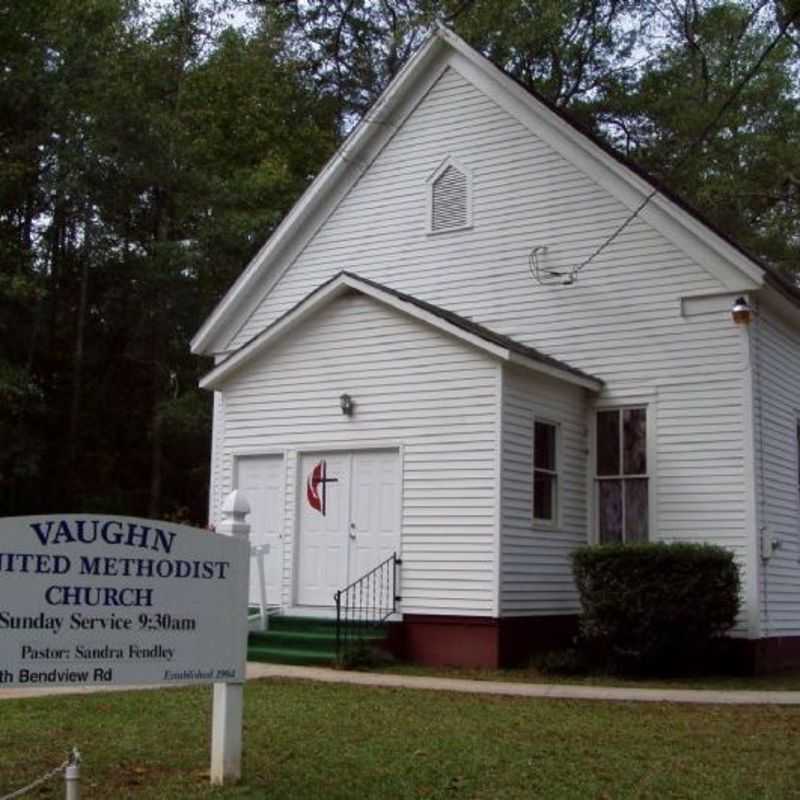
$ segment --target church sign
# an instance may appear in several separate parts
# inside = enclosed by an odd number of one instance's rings
[[[243,682],[245,674],[249,548],[246,538],[219,535],[181,525],[127,517],[95,515],[54,515],[0,519],[0,687],[104,684],[111,685],[187,682]]]

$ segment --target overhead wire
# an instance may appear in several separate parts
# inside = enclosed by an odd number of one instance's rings
[[[777,34],[764,49],[756,61],[738,83],[714,116],[707,124],[695,141],[690,144],[683,156],[673,168],[674,172],[682,167],[716,127],[724,114],[736,100],[746,86],[756,75],[772,52],[786,34],[790,26],[800,19],[800,9],[781,23]],[[615,230],[586,258],[568,273],[570,280],[562,283],[574,283],[578,274],[593,261],[621,235],[660,191],[659,187],[654,187],[641,202]]]

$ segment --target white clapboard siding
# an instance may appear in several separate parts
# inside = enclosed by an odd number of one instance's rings
[[[754,393],[756,444],[756,476],[757,498],[761,521],[768,534],[778,539],[780,544],[764,567],[761,616],[763,633],[769,636],[800,636],[800,494],[798,490],[798,455],[796,427],[800,419],[800,331],[791,327],[768,308],[762,308],[752,327],[757,362],[754,372]]]
[[[225,411],[224,446],[220,455],[222,479],[226,492],[230,486],[233,459],[237,454],[281,451],[287,454],[286,516],[283,575],[283,605],[291,605],[298,450],[323,451],[327,448],[402,447],[403,488],[402,493],[402,580],[403,608],[406,613],[450,613],[488,615],[494,613],[495,599],[497,412],[499,363],[463,343],[364,296],[352,294],[336,300],[224,383]],[[338,397],[345,391],[353,397],[356,411],[352,419],[341,415]]]
[[[674,367],[665,370],[673,379],[658,380],[649,413],[654,413],[657,431],[656,464],[648,465],[649,473],[654,476],[656,501],[655,536],[666,541],[705,541],[723,546],[734,552],[740,571],[744,593],[751,579],[750,542],[754,534],[748,522],[745,485],[745,461],[742,434],[747,406],[742,398],[745,388],[739,374],[744,355],[729,316],[725,311],[683,320],[684,335],[704,344],[706,350],[687,350],[684,359],[676,354]],[[746,633],[746,607],[743,603],[736,633]],[[686,371],[681,375],[677,364],[685,363]]]
[[[209,500],[209,510],[208,521],[210,525],[218,525],[222,520],[220,515],[223,499],[222,455],[225,438],[225,425],[224,402],[222,395],[214,391],[213,400],[212,435],[210,462]]]
[[[543,268],[566,271],[591,255],[630,214],[628,209],[452,69],[448,69],[292,264],[274,264],[261,301],[227,346],[239,347],[337,271],[348,270],[452,310],[595,375],[607,382],[603,397],[635,400],[646,394],[657,418],[655,463],[649,468],[657,477],[656,539],[715,541],[735,551],[746,583],[749,577],[747,519],[742,445],[743,423],[742,340],[725,311],[681,317],[681,297],[724,291],[725,287],[640,217],[581,272],[573,286],[541,286],[531,278],[527,257],[534,246],[548,248],[540,257]],[[403,499],[424,505],[430,488],[472,487],[495,478],[491,465],[479,452],[489,444],[477,404],[488,403],[491,386],[466,366],[475,359],[461,350],[437,364],[438,338],[393,345],[391,357],[370,377],[389,397],[395,389],[396,369],[418,369],[415,414],[387,404],[373,415],[370,436],[389,435],[416,442],[404,454],[408,487]],[[565,547],[533,556],[518,528],[503,545],[504,564],[515,556],[520,564],[504,571],[501,593],[507,613],[574,611],[574,592],[565,576]],[[273,420],[259,394],[268,388],[254,365],[237,391],[251,395],[228,408],[234,431],[226,434],[227,446],[271,427],[271,436],[288,444],[328,434],[327,420],[297,422],[289,413]],[[475,519],[457,507],[433,517],[406,511],[403,535],[412,536],[417,553],[433,557],[440,539],[459,552],[479,553],[492,546],[486,519]],[[427,180],[448,156],[471,171],[471,229],[429,235]],[[423,407],[456,386],[469,387],[459,413],[444,419],[422,413]],[[571,498],[566,508],[570,537],[587,539],[585,502]],[[439,609],[488,608],[488,588],[475,593],[472,605],[462,592]],[[435,437],[446,437],[452,471],[444,475],[429,449]],[[337,369],[323,362],[308,380],[325,386]],[[324,413],[327,401],[315,390],[304,413]],[[292,371],[279,371],[268,378],[291,391]],[[416,608],[430,607],[421,584],[413,583]],[[520,498],[509,497],[509,519],[521,513]],[[306,370],[314,356],[306,349],[295,356]],[[365,342],[367,357],[378,359],[380,344]],[[531,593],[519,585],[538,580],[543,590]],[[326,335],[335,336],[340,321],[331,319]],[[417,345],[426,358],[416,359]]]
[[[577,612],[578,607],[569,558],[570,551],[586,542],[586,515],[587,511],[586,464],[588,442],[586,432],[586,400],[583,390],[554,379],[536,376],[513,369],[505,369],[502,393],[502,488],[500,605],[502,613],[507,616],[533,614],[551,615]],[[559,507],[557,527],[534,526],[532,520],[533,452],[533,418],[558,424],[558,489]]]
[[[718,283],[642,221],[637,219],[581,276],[575,287],[540,287],[531,280],[527,257],[534,245],[547,245],[545,268],[568,269],[590,254],[629,215],[630,211],[457,74],[449,69],[253,314],[230,344],[239,346],[336,271],[346,269],[399,288],[537,345],[555,356],[582,355],[609,346],[599,333],[606,327],[622,340],[614,343],[624,360],[627,341],[641,343],[644,331],[654,337],[653,348],[661,330],[674,326],[680,295],[719,289]],[[472,230],[428,235],[427,178],[449,154],[472,171]],[[275,274],[288,265],[275,264]]]

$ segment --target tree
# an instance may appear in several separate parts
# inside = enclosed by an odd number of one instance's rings
[[[321,88],[337,102],[340,131],[346,131],[366,110],[437,21],[444,22],[520,82],[567,109],[585,125],[692,202],[723,231],[740,239],[754,254],[788,271],[796,269],[799,241],[797,116],[800,6],[793,0],[673,0],[669,3],[610,0],[339,0],[329,3],[299,3],[282,0],[245,0],[246,4],[282,21],[287,48],[299,55]]]
[[[751,252],[788,271],[795,269],[800,248],[800,183],[800,110],[797,103],[796,58],[788,39],[780,42],[772,6],[763,0],[749,4],[726,2],[697,3],[687,0],[670,4],[668,12],[658,10],[669,34],[667,45],[643,69],[637,84],[609,98],[611,106],[597,116],[618,147],[705,213],[722,230],[743,243]],[[774,40],[779,42],[759,67],[759,60]]]
[[[72,351],[72,386],[80,381],[82,323],[75,324],[75,313],[85,316],[85,306],[76,296],[84,298],[91,254],[86,231],[91,221],[90,188],[93,172],[86,118],[99,66],[108,55],[124,12],[124,4],[111,0],[83,3],[70,0],[36,5],[4,3],[0,86],[3,108],[0,137],[5,167],[0,174],[0,247],[4,256],[0,270],[0,325],[5,331],[1,370],[6,403],[0,413],[0,426],[16,431],[0,459],[0,481],[9,508],[16,508],[43,490],[57,493],[64,480],[46,481],[47,465],[52,466],[52,479],[64,473],[60,452],[73,445],[57,433],[66,427],[74,438],[78,426],[64,422],[63,403],[48,409],[47,398],[55,391],[63,396],[71,377],[54,362],[64,360],[64,350]],[[76,414],[75,398],[65,406]]]
[[[154,10],[118,0],[70,0],[13,17],[18,26],[8,34],[13,69],[5,72],[4,96],[30,112],[10,120],[2,135],[9,169],[3,174],[0,245],[8,254],[0,270],[0,325],[7,334],[0,369],[0,392],[6,400],[0,426],[15,442],[0,457],[4,511],[81,507],[151,515],[180,514],[202,521],[206,506],[210,398],[195,387],[203,367],[189,352],[188,341],[215,300],[281,219],[336,142],[330,104],[322,102],[298,65],[278,50],[268,29],[245,37],[220,25],[222,4],[177,0]]]
[[[584,106],[591,108],[601,102],[608,88],[633,75],[632,52],[639,38],[639,29],[630,22],[639,4],[622,0],[536,0],[532,2],[481,0],[467,4],[452,1],[445,4],[445,18],[449,10],[455,29],[474,46],[525,85],[536,90],[560,106],[572,107],[573,113],[581,114]]]
[[[435,0],[158,0],[41,0],[36,4],[0,0],[0,435],[0,513],[82,508],[204,519],[211,399],[195,387],[204,366],[189,354],[188,341],[207,313],[278,224],[340,141],[440,21],[450,26],[523,84],[540,92],[692,201],[713,221],[761,257],[787,270],[796,269],[800,247],[799,37],[797,0]],[[250,25],[232,29],[228,11],[248,8]]]

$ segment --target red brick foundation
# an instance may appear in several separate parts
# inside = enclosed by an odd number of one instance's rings
[[[532,654],[568,645],[577,630],[577,618],[573,616],[499,618],[423,615],[409,614],[389,633],[389,647],[398,658],[423,665],[495,668],[526,664]]]
[[[534,654],[568,647],[577,633],[577,615],[500,618],[448,616],[408,614],[404,616],[403,621],[389,625],[387,646],[395,656],[409,662],[431,666],[451,666],[489,669],[526,665]],[[800,637],[774,637],[755,640],[731,639],[727,656],[715,669],[741,674],[765,674],[800,668]]]

